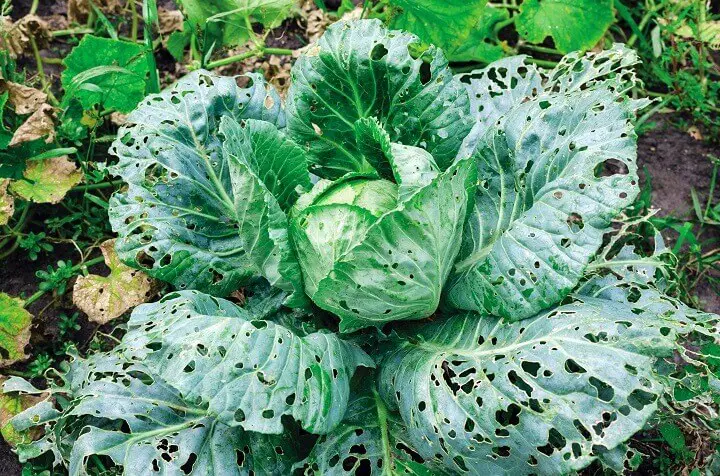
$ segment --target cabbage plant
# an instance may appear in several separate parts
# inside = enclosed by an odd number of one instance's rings
[[[75,358],[46,391],[50,397],[12,419],[17,431],[44,425],[42,439],[18,447],[23,461],[47,454],[75,476],[99,465],[122,467],[126,474],[562,474],[580,470],[596,460],[620,472],[632,454],[625,442],[646,424],[672,383],[658,369],[665,357],[691,359],[679,340],[689,333],[714,334],[718,316],[697,312],[664,294],[660,258],[639,256],[630,247],[599,253],[613,221],[637,194],[635,114],[648,101],[629,98],[637,56],[621,45],[590,55],[569,54],[553,71],[541,71],[521,57],[508,58],[471,73],[454,77],[442,52],[401,31],[389,31],[378,21],[337,22],[294,64],[288,99],[284,102],[259,74],[227,79],[202,70],[192,73],[164,92],[147,97],[129,117],[112,148],[119,161],[111,170],[128,184],[111,198],[109,211],[119,258],[176,288],[157,302],[135,308],[121,342],[113,351]],[[19,377],[5,383],[5,391],[43,393]]]

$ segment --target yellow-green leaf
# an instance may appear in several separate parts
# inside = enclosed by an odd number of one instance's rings
[[[26,358],[27,356],[24,351],[25,346],[29,343],[30,335],[30,328],[32,320],[32,316],[28,311],[24,309],[24,301],[18,298],[12,297],[4,293],[0,293],[0,368],[13,364]]]
[[[0,182],[0,225],[6,225],[12,216],[14,212],[14,199],[11,195],[7,193],[7,188],[10,180],[4,180]]]
[[[21,198],[39,203],[58,203],[72,187],[79,183],[82,178],[82,173],[66,155],[49,159],[29,162],[28,166],[24,174],[25,180],[14,181],[10,186],[10,191]]]
[[[139,304],[146,302],[154,293],[153,280],[141,271],[128,267],[119,260],[115,250],[115,239],[104,242],[100,247],[106,264],[110,269],[110,274],[106,277],[92,274],[85,276],[78,277],[73,289],[73,301],[77,307],[87,314],[91,321],[104,324],[118,317]]]
[[[0,433],[5,440],[10,446],[14,447],[20,444],[26,444],[37,438],[40,434],[42,430],[38,427],[23,431],[16,430],[10,422],[13,417],[25,410],[44,400],[45,396],[22,395],[16,392],[8,393],[2,393],[1,389],[7,379],[6,377],[0,377]]]

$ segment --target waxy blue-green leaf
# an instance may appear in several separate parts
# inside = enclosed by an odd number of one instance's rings
[[[469,158],[457,162],[440,174],[426,151],[408,146],[393,145],[390,163],[399,184],[397,206],[378,217],[365,208],[350,204],[323,204],[323,195],[331,186],[324,182],[318,184],[310,199],[301,198],[292,214],[290,229],[304,276],[306,292],[318,306],[341,317],[340,330],[347,333],[370,325],[378,327],[389,321],[424,318],[436,311],[442,289],[458,250],[468,201],[474,192],[475,166]]]
[[[291,72],[292,81],[287,100],[288,126],[292,138],[309,150],[314,172],[325,178],[337,178],[349,172],[369,172],[372,167],[355,140],[355,125],[358,120],[376,118],[387,132],[392,142],[422,147],[432,154],[443,171],[453,162],[463,139],[471,127],[467,94],[462,86],[453,76],[441,51],[434,47],[420,48],[419,39],[413,35],[397,31],[389,31],[377,19],[352,22],[339,22],[331,26],[317,43],[298,59]]]
[[[349,397],[349,382],[358,366],[373,367],[374,363],[362,350],[327,331],[303,335],[272,322],[274,315],[291,312],[279,309],[283,300],[269,295],[269,305],[256,306],[248,310],[237,307],[228,301],[191,291],[168,294],[160,302],[138,306],[130,317],[128,334],[123,339],[126,356],[140,362],[179,390],[185,399],[208,405],[208,410],[227,426],[240,426],[249,431],[274,434],[283,433],[282,416],[289,415],[301,422],[304,429],[313,433],[323,434],[332,430],[343,418]],[[298,322],[303,315],[297,311],[294,317]]]
[[[125,474],[141,475],[166,474],[222,474],[243,476],[253,474],[287,474],[296,459],[296,441],[288,431],[281,435],[265,435],[226,425],[209,409],[185,398],[168,382],[141,364],[129,363],[117,354],[96,354],[88,359],[76,359],[65,378],[70,382],[65,389],[55,391],[66,402],[62,412],[53,409],[49,400],[27,410],[11,421],[20,429],[29,425],[41,425],[46,421],[53,421],[52,431],[48,431],[40,441],[19,446],[21,462],[52,450],[58,463],[66,465],[71,476],[86,474],[86,466],[92,454],[109,456],[115,464],[122,466]]]
[[[398,410],[407,426],[413,447],[425,458],[445,466],[449,471],[473,474],[566,474],[585,467],[602,452],[615,448],[641,429],[657,406],[657,400],[664,390],[663,381],[652,370],[655,358],[673,356],[677,335],[686,327],[672,315],[639,312],[632,306],[600,298],[578,296],[575,302],[543,313],[525,321],[510,323],[498,318],[469,313],[418,326],[406,326],[393,341],[380,365],[379,390],[391,410]]]
[[[352,396],[343,422],[329,434],[321,436],[306,459],[294,466],[303,470],[304,475],[354,475],[358,474],[379,475],[409,475],[426,476],[442,474],[437,467],[428,465],[412,450],[406,430],[398,415],[390,412],[380,397],[374,389],[375,383],[371,377],[361,380]]]
[[[295,200],[298,188],[310,188],[305,153],[279,130],[285,122],[279,96],[259,75],[250,75],[251,86],[239,89],[234,78],[223,78],[204,71],[197,71],[181,79],[176,85],[160,94],[150,96],[129,116],[127,125],[121,129],[111,151],[121,159],[112,171],[128,183],[128,188],[112,196],[109,213],[112,227],[119,235],[116,245],[119,257],[128,265],[141,268],[150,275],[184,289],[196,289],[225,296],[258,274],[286,290],[300,289],[300,275],[287,239],[285,212]]]
[[[515,106],[510,106],[528,93],[528,85],[514,87],[522,94],[509,93],[493,105],[508,111],[503,115],[494,114],[481,117],[482,122],[498,116],[474,149],[478,170],[478,186],[474,205],[464,231],[463,244],[447,290],[447,303],[456,309],[472,310],[517,320],[526,318],[558,302],[577,285],[589,261],[600,246],[612,219],[634,200],[637,193],[636,137],[632,122],[640,104],[623,96],[627,85],[623,74],[611,77],[593,74],[593,61],[575,63],[589,72],[584,79],[571,69],[552,75],[547,91]],[[615,50],[609,64],[627,64],[622,58],[629,50]],[[575,82],[566,81],[566,74],[578,75]],[[536,76],[528,71],[526,80],[536,82]],[[512,88],[514,74],[504,84]]]

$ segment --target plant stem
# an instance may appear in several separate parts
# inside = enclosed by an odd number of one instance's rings
[[[43,88],[47,95],[52,105],[57,106],[59,103],[53,94],[51,90],[49,82],[44,72],[42,57],[40,56],[38,47],[34,37],[33,36],[29,36],[39,77],[43,86]]]
[[[137,8],[134,0],[130,0],[129,4],[131,8],[132,17],[131,30],[131,38],[133,43],[137,42],[138,34],[138,20],[139,16],[137,12]]]
[[[56,37],[65,36],[85,34],[90,34],[94,32],[94,30],[89,28],[74,28],[76,29],[55,30],[50,33],[52,37]]]
[[[152,34],[153,23],[152,19],[157,17],[157,8],[155,0],[143,0],[144,37],[144,41],[146,49],[146,57],[150,74],[147,89],[147,93],[160,93],[160,83],[154,54]]]
[[[528,61],[542,67],[549,68],[554,68],[557,66],[557,62],[539,59],[534,58],[532,57],[528,57],[527,60]]]
[[[71,269],[73,273],[77,273],[79,271],[84,267],[89,267],[94,265],[100,263],[104,262],[104,257],[100,256],[80,263],[72,267]],[[47,291],[42,290],[38,290],[25,301],[24,306],[26,308],[43,296]]]
[[[94,184],[82,185],[71,188],[69,192],[86,192],[84,191],[103,189],[119,186],[123,184],[123,180],[119,180],[115,181],[110,181],[102,182]]]
[[[526,49],[540,53],[563,56],[563,53],[556,49],[525,43],[521,43],[518,48]]]
[[[210,62],[206,65],[206,68],[211,69],[242,61],[249,58],[257,55],[257,53],[254,49],[240,54],[231,56],[218,60]]]
[[[39,0],[33,0],[32,4],[31,5],[29,13],[30,15],[34,15],[37,11],[37,9],[39,5]]]
[[[207,63],[206,68],[211,69],[242,61],[252,57],[259,57],[270,54],[281,55],[294,55],[294,50],[282,48],[274,48],[258,47],[258,48],[218,60]]]

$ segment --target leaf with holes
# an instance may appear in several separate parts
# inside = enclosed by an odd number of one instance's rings
[[[18,445],[21,462],[50,451],[55,455],[56,462],[66,464],[71,475],[84,474],[91,456],[108,456],[115,464],[123,466],[125,474],[141,475],[164,474],[226,474],[231,475],[264,474],[287,474],[296,458],[296,443],[290,429],[281,435],[265,435],[226,425],[210,410],[184,398],[180,392],[159,376],[140,364],[131,364],[115,354],[98,354],[88,359],[75,359],[65,377],[69,386],[52,390],[67,403],[57,410],[51,402],[45,401],[22,412],[11,421],[16,431],[23,431],[50,421],[54,429],[37,442]]]
[[[148,301],[157,291],[152,280],[142,272],[131,268],[120,262],[114,248],[115,240],[109,240],[99,245],[105,261],[105,263],[110,270],[109,276],[101,276],[93,274],[78,277],[73,287],[72,299],[74,304],[81,310],[87,314],[89,320],[102,325],[120,316],[137,305]]]
[[[358,366],[373,367],[374,363],[362,350],[328,332],[318,332],[307,335],[298,334],[272,321],[273,315],[287,312],[280,309],[282,299],[270,295],[268,306],[256,306],[250,311],[238,307],[228,301],[192,291],[168,294],[158,303],[141,305],[134,310],[130,320],[128,333],[123,340],[127,357],[142,363],[180,391],[185,399],[203,403],[225,424],[254,432],[280,434],[283,429],[281,418],[288,414],[300,422],[304,429],[313,433],[327,433],[340,423],[344,415],[348,400],[350,379]]]
[[[291,71],[292,81],[288,94],[288,127],[292,137],[310,151],[313,172],[325,178],[338,178],[348,172],[368,172],[374,170],[357,143],[355,131],[357,121],[375,117],[389,135],[392,142],[421,147],[430,153],[443,171],[453,162],[464,137],[471,127],[467,94],[460,83],[453,77],[443,53],[435,47],[422,48],[417,37],[403,32],[387,30],[377,19],[351,22],[339,22],[332,25],[318,42],[299,58]]]
[[[369,326],[380,327],[390,321],[424,318],[431,315],[437,309],[442,289],[460,245],[461,230],[466,216],[467,202],[473,193],[474,165],[469,159],[459,160],[442,174],[428,153],[419,148],[391,144],[388,152],[396,183],[370,175],[350,174],[334,182],[320,181],[311,193],[301,198],[292,213],[290,230],[304,277],[306,292],[318,306],[340,316],[340,332],[349,332]]]
[[[144,270],[151,276],[171,283],[181,289],[198,289],[223,297],[259,275],[286,290],[301,289],[300,272],[288,242],[285,214],[296,198],[298,189],[311,187],[304,152],[279,130],[285,121],[278,94],[258,75],[252,74],[245,77],[252,84],[239,89],[234,78],[223,78],[204,71],[196,71],[162,94],[149,96],[129,117],[112,149],[120,162],[111,170],[129,184],[127,191],[117,193],[111,198],[109,214],[112,226],[119,235],[116,245],[119,257],[127,264]]]
[[[577,50],[588,50],[597,44],[614,21],[613,0],[577,0],[570,2],[563,0],[524,0],[521,5],[519,14],[515,22],[518,33],[529,42],[541,43],[548,37],[552,38],[557,49],[564,53]]]
[[[429,476],[433,474],[442,474],[441,468],[427,464],[412,448],[405,428],[398,415],[388,411],[386,406],[377,393],[371,389],[376,382],[366,377],[352,397],[343,422],[329,434],[321,436],[306,459],[295,465],[308,475],[317,474],[344,475],[373,474],[377,471],[387,475],[406,475]]]
[[[645,104],[625,97],[628,86],[625,74],[615,74],[614,66],[631,64],[638,59],[629,50],[618,48],[609,53],[583,59],[571,57],[552,72],[545,92],[529,97],[535,90],[538,79],[534,70],[514,61],[503,61],[504,77],[492,66],[468,86],[480,88],[479,94],[502,87],[513,91],[498,95],[488,103],[489,109],[477,111],[480,122],[493,124],[472,148],[478,169],[478,186],[474,205],[464,230],[463,244],[446,293],[446,304],[457,309],[478,311],[517,320],[526,318],[558,302],[577,285],[590,259],[598,249],[612,219],[634,200],[637,193],[636,136],[632,124],[637,108]],[[572,62],[580,71],[564,68]]]
[[[637,314],[633,308],[613,301],[583,296],[573,302],[521,322],[508,323],[496,318],[471,314],[459,315],[404,331],[395,339],[381,363],[380,384],[381,394],[391,409],[398,409],[409,430],[411,441],[421,456],[445,465],[447,469],[478,474],[564,474],[584,467],[604,451],[613,449],[641,429],[656,407],[658,397],[664,390],[663,383],[651,368],[656,358],[673,355],[677,333],[685,331],[685,324],[674,319],[674,315],[661,317],[651,312]]]
[[[24,301],[18,298],[12,297],[4,293],[0,293],[0,367],[11,365],[28,357],[25,353],[25,347],[29,344],[30,338],[30,328],[32,324],[32,316],[28,311],[24,309]]]

